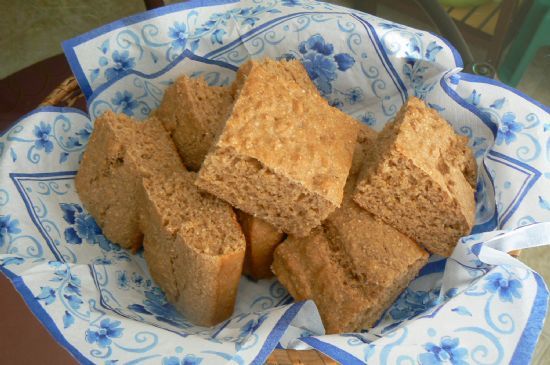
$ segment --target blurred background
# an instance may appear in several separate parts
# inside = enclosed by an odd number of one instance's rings
[[[498,79],[522,91],[545,105],[550,105],[550,0],[334,0],[330,2],[361,10],[400,23],[441,34],[450,40],[459,50],[465,62],[466,71]],[[60,42],[115,20],[146,10],[146,3],[151,7],[163,1],[123,0],[29,0],[22,1],[0,0],[0,48],[2,56],[0,63],[0,131],[42,102],[46,96],[72,73],[62,53]],[[42,358],[47,363],[74,363],[73,359],[57,345],[28,311],[28,316],[17,321],[17,326],[9,327],[0,319],[0,355],[22,347],[23,339],[37,345],[33,350],[18,356],[18,360]],[[523,251],[520,258],[544,276],[550,284],[550,247]],[[14,306],[25,306],[22,301],[4,277],[0,277],[0,310]],[[547,321],[533,361],[535,365],[550,364],[550,321]],[[84,107],[82,99],[79,107]],[[165,4],[177,2],[170,0]]]

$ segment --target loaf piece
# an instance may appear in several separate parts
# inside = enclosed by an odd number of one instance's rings
[[[143,179],[143,193],[145,197],[145,207],[142,218],[142,227],[144,234],[144,255],[153,278],[165,291],[168,299],[184,316],[195,324],[206,326],[214,325],[226,319],[232,314],[244,258],[246,243],[232,208],[226,203],[205,192],[199,191],[194,185],[196,174],[191,172],[181,172],[162,179]]]
[[[311,87],[301,86],[310,80],[305,70],[297,64],[293,67],[302,72],[289,72],[286,61],[278,62],[266,59],[262,61],[251,61],[243,67],[247,73],[235,104],[222,132],[207,156],[200,170],[196,185],[227,201],[232,205],[269,223],[285,232],[300,236],[306,235],[341,204],[344,186],[350,167],[357,132],[357,128],[347,115],[332,107]]]
[[[296,300],[312,299],[317,305],[327,333],[334,333],[355,331],[370,327],[379,319],[383,312],[397,297],[427,262],[428,254],[417,244],[390,226],[378,220],[368,212],[355,204],[352,199],[353,188],[365,154],[375,135],[368,127],[363,127],[360,131],[350,174],[347,182],[342,206],[329,216],[322,226],[314,231],[309,237],[301,238],[290,236],[275,250],[273,266],[273,270],[279,280]]]
[[[450,256],[459,237],[469,234],[474,222],[475,214],[474,186],[475,182],[475,162],[471,152],[466,145],[466,138],[458,136],[447,122],[441,118],[435,110],[427,107],[423,101],[412,97],[401,109],[394,122],[388,124],[380,134],[376,144],[363,167],[354,198],[359,205],[423,245],[431,252],[444,256]]]
[[[238,218],[245,237],[247,246],[243,270],[243,273],[257,280],[272,277],[271,265],[273,260],[273,253],[278,244],[282,242],[284,238],[284,233],[276,229],[269,224],[244,212],[238,211]]]
[[[108,111],[95,121],[94,129],[89,142],[76,177],[76,188],[85,208],[90,212],[108,239],[126,248],[137,248],[141,246],[142,235],[139,228],[138,209],[141,203],[137,197],[140,180],[144,177],[161,175],[174,171],[181,171],[185,169],[179,158],[175,147],[168,134],[157,119],[152,118],[142,123],[137,122],[122,114],[118,115]]]
[[[166,91],[162,102],[155,114],[162,122],[171,135],[186,167],[194,171],[198,171],[212,143],[223,127],[233,102],[233,90],[229,87],[210,86],[202,79],[194,79],[184,76],[176,80]]]
[[[233,94],[238,94],[246,76],[247,71],[243,69],[238,79],[229,87],[221,87],[209,86],[201,79],[191,79],[186,76],[181,77],[171,86],[167,89],[161,105],[156,112],[157,117],[163,121],[165,127],[169,130],[186,165],[190,170],[198,171],[208,150],[217,134],[221,131],[233,102]],[[283,240],[283,233],[269,224],[259,219],[239,211],[238,215],[247,244],[247,248],[244,267],[244,273],[255,279],[267,278],[273,275],[270,268],[272,261],[274,248]]]

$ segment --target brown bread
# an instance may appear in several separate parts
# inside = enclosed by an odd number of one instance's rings
[[[143,177],[162,175],[174,171],[181,171],[185,169],[178,156],[175,146],[159,121],[153,118],[141,123],[122,114],[118,115],[108,111],[95,121],[95,125],[76,177],[76,188],[85,208],[90,212],[108,239],[126,248],[137,248],[141,246],[142,235],[139,229],[139,220],[138,213],[141,203],[138,198],[138,188]]]
[[[355,150],[352,169],[347,182],[342,206],[329,216],[323,225],[306,238],[298,238],[290,236],[275,250],[273,266],[273,270],[279,280],[296,300],[312,299],[317,305],[327,333],[351,332],[371,327],[380,317],[385,310],[417,274],[427,261],[428,255],[420,246],[401,233],[379,220],[355,204],[352,199],[353,187],[364,156],[375,135],[368,127],[362,127]]]
[[[182,76],[171,86],[167,89],[161,105],[154,115],[163,121],[165,127],[170,131],[181,156],[187,168],[193,171],[198,171],[213,141],[222,129],[233,102],[233,94],[238,94],[246,75],[246,70],[242,69],[239,78],[229,87],[220,87],[210,86],[203,80]],[[247,250],[244,268],[244,273],[255,279],[267,278],[273,276],[270,268],[275,247],[283,240],[283,233],[268,223],[260,219],[239,211],[239,218],[247,243]]]
[[[174,141],[186,167],[193,171],[198,171],[212,143],[223,127],[233,102],[233,90],[229,87],[210,86],[202,79],[192,79],[186,76],[181,76],[166,91],[161,104],[154,114],[164,123],[165,128],[169,131]]]
[[[349,171],[358,128],[347,115],[335,108],[330,107],[314,88],[306,85],[311,82],[304,68],[296,61],[289,72],[289,64],[266,59],[262,61],[249,61],[244,68],[246,76],[238,75],[243,79],[238,98],[220,136],[208,154],[200,170],[197,185],[244,211],[264,220],[285,232],[304,237],[341,204],[345,182]]]
[[[475,163],[471,150],[466,145],[466,138],[457,135],[449,124],[436,112],[419,99],[411,98],[401,109],[394,122],[388,124],[380,134],[376,144],[366,160],[357,185],[354,200],[362,207],[418,242],[422,243],[430,252],[445,256],[450,255],[460,237],[469,234],[475,219],[474,185],[476,180]]]
[[[144,234],[144,254],[153,278],[165,291],[169,300],[184,316],[195,324],[206,326],[214,325],[226,319],[233,313],[237,290],[241,274],[245,251],[246,243],[232,208],[226,203],[207,193],[199,191],[194,185],[195,173],[189,172],[181,172],[159,179],[143,179],[143,193],[145,197],[145,208],[142,214],[142,227]]]
[[[238,211],[238,218],[246,239],[247,246],[243,270],[243,273],[257,280],[272,277],[271,265],[273,261],[273,254],[275,249],[283,240],[285,236],[283,232],[274,228],[269,224],[244,212]]]

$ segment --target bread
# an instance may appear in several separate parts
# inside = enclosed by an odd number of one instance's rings
[[[203,79],[191,79],[185,75],[181,77],[171,86],[167,89],[160,107],[155,111],[155,115],[162,120],[166,129],[170,131],[182,158],[187,168],[193,171],[198,171],[211,144],[223,127],[229,111],[233,103],[233,95],[239,93],[247,72],[243,69],[240,73],[240,77],[229,87],[221,87],[209,86]],[[274,249],[283,239],[283,233],[266,222],[238,210],[238,215],[247,244],[247,250],[244,267],[244,273],[255,279],[261,279],[273,276],[270,269]]]
[[[198,325],[209,326],[214,325],[228,318],[233,312],[236,295],[244,258],[246,243],[232,208],[226,203],[207,193],[199,191],[194,185],[195,172],[178,172],[160,179],[143,179],[143,193],[145,197],[145,207],[142,214],[142,227],[144,234],[144,254],[153,278],[165,290],[168,300],[189,320]]]
[[[271,265],[273,260],[273,254],[275,249],[283,240],[285,236],[283,232],[276,229],[269,224],[244,212],[237,211],[238,219],[243,231],[246,241],[247,246],[243,270],[243,273],[256,280],[268,278],[272,277]]]
[[[347,182],[342,206],[329,216],[326,221],[309,236],[305,238],[288,237],[275,251],[272,269],[279,280],[296,300],[312,299],[316,304],[328,334],[355,331],[370,327],[377,321],[385,310],[417,274],[427,261],[428,255],[419,245],[390,226],[378,220],[372,215],[355,204],[352,199],[353,187],[365,152],[376,134],[364,126],[359,134],[358,143],[355,150],[353,167]]]
[[[189,170],[198,171],[212,143],[222,128],[233,103],[233,90],[229,87],[210,86],[202,79],[193,79],[183,75],[175,81],[166,91],[161,104],[155,114],[162,122],[171,135],[185,165]]]
[[[466,138],[458,136],[447,122],[441,118],[435,110],[427,107],[423,101],[412,97],[401,109],[395,120],[384,128],[363,167],[354,198],[359,205],[418,242],[422,243],[430,252],[444,256],[450,256],[459,238],[469,233],[474,223],[475,215],[474,185],[475,181],[475,163],[472,153],[466,145]]]
[[[137,248],[141,246],[142,236],[139,227],[139,219],[138,212],[141,202],[137,199],[140,182],[143,177],[155,176],[174,171],[183,171],[184,167],[179,158],[175,146],[159,121],[154,117],[142,123],[137,122],[122,114],[118,115],[108,111],[95,121],[95,125],[76,177],[76,188],[85,208],[90,212],[108,239],[126,248]]]
[[[305,70],[296,62],[293,69],[301,72],[289,72],[286,61],[277,62],[268,59],[261,61],[251,61],[242,69],[246,76],[239,75],[244,81],[229,117],[219,138],[212,147],[201,168],[196,183],[199,187],[227,201],[237,208],[264,220],[285,232],[304,237],[341,204],[345,182],[349,171],[358,128],[344,113],[330,106],[314,89],[303,85],[311,82]]]

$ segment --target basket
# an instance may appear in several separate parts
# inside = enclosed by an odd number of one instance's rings
[[[334,360],[314,350],[293,350],[275,349],[266,362],[266,364],[273,365],[300,365],[304,364],[323,365],[327,365],[338,364]],[[40,106],[52,106],[71,107],[80,99],[84,97],[75,78],[72,76],[65,80],[44,99]],[[518,257],[521,251],[511,251],[510,254],[515,257]]]

